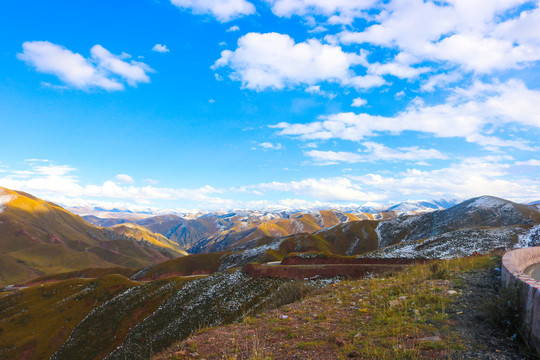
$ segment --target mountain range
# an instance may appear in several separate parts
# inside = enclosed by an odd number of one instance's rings
[[[0,286],[0,339],[0,359],[104,359],[149,358],[153,352],[167,347],[201,327],[233,322],[281,303],[290,292],[291,283],[283,279],[253,278],[242,271],[240,267],[252,262],[266,263],[292,257],[372,257],[446,259],[540,244],[540,213],[535,204],[525,205],[490,196],[473,198],[447,208],[442,204],[435,205],[409,202],[391,210],[377,213],[348,213],[341,210],[321,210],[297,213],[248,211],[201,215],[195,218],[185,218],[172,214],[142,217],[116,218],[85,217],[93,224],[55,204],[22,192],[0,188]],[[325,280],[316,280],[305,285],[316,287],[329,283]]]
[[[480,243],[485,245],[469,247],[480,251],[500,247],[507,248],[518,242],[540,219],[537,204],[525,205],[487,196],[468,200],[452,207],[453,201],[408,201],[376,213],[349,213],[338,210],[319,210],[308,212],[288,212],[240,211],[225,213],[207,213],[195,218],[185,218],[172,214],[142,217],[141,214],[103,218],[93,215],[77,216],[53,203],[42,200],[26,193],[0,188],[0,284],[27,281],[31,278],[55,273],[92,268],[122,267],[134,270],[157,266],[157,264],[189,254],[221,253],[226,254],[211,266],[203,266],[199,271],[210,272],[242,265],[248,261],[263,261],[280,260],[292,252],[315,252],[351,256],[374,252],[370,256],[442,257],[471,252],[448,249],[444,255],[425,250],[431,247],[443,248],[442,243]],[[503,241],[496,244],[485,240],[499,238],[494,232],[505,234]]]

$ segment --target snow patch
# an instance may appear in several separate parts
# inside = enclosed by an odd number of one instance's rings
[[[537,226],[532,227],[529,232],[525,234],[519,235],[518,239],[518,243],[515,248],[522,248],[535,246],[539,246],[540,244],[540,225],[535,225]]]
[[[4,211],[5,205],[6,205],[17,197],[16,195],[8,194],[4,192],[4,191],[0,189],[0,213]]]
[[[421,240],[413,241],[406,241],[380,249],[366,255],[367,257],[388,258],[414,258],[437,259],[449,259],[476,254],[485,254],[497,249],[509,250],[517,246],[512,240],[517,234],[519,238],[524,237],[522,242],[526,242],[525,237],[529,234],[534,234],[532,230],[528,232],[524,229],[520,227],[509,226],[504,228],[473,228],[461,229]],[[537,231],[540,232],[540,226],[537,226]]]
[[[492,209],[507,205],[508,205],[512,206],[505,200],[489,196],[485,196],[478,198],[467,206],[470,207],[474,207],[486,209]]]

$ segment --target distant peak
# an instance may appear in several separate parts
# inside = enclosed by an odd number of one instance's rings
[[[476,198],[470,199],[466,207],[470,207],[486,209],[498,208],[512,203],[511,201],[492,196],[488,195],[484,195]]]

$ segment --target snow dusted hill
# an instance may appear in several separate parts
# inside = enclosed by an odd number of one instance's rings
[[[379,237],[379,250],[367,255],[377,257],[438,258],[450,258],[487,253],[496,249],[509,250],[515,247],[533,246],[540,245],[540,219],[540,213],[532,206],[514,203],[507,200],[489,196],[484,196],[468,200],[449,209],[412,217],[402,216],[392,220],[380,223],[377,229]]]
[[[295,252],[312,251],[327,251],[343,255],[361,255],[371,257],[442,258],[444,259],[471,255],[475,253],[488,253],[496,249],[507,250],[517,247],[540,245],[540,213],[533,207],[490,196],[471,199],[450,208],[417,215],[404,215],[388,220],[355,221],[341,224],[310,234],[300,234],[275,240],[272,247],[281,249],[288,248]],[[375,249],[379,249],[367,254],[365,253]]]
[[[484,196],[468,200],[449,209],[431,212],[418,216],[403,216],[381,223],[377,229],[381,247],[395,244],[404,241],[420,240],[464,228],[483,226],[496,227],[516,225],[530,225],[540,223],[540,213],[533,207],[490,196]]]
[[[426,200],[416,201],[410,200],[397,204],[387,209],[390,211],[394,211],[398,213],[403,213],[411,215],[414,214],[429,212],[437,210],[441,210],[449,208],[459,203],[459,200],[455,199],[443,199],[439,200],[425,201]]]
[[[490,196],[482,196],[451,206],[458,200],[407,201],[375,214],[357,213],[349,213],[338,210],[322,210],[303,212],[245,210],[220,213],[209,213],[193,219],[187,219],[172,214],[148,217],[134,222],[171,239],[192,253],[253,249],[262,244],[258,239],[276,239],[278,243],[288,236],[299,235],[286,241],[309,239],[313,250],[325,248],[316,239],[334,239],[331,235],[338,231],[348,223],[367,220],[379,222],[376,231],[376,241],[378,249],[404,242],[408,244],[406,252],[419,246],[422,250],[418,256],[434,256],[435,252],[430,252],[426,249],[434,247],[440,248],[441,244],[455,239],[456,244],[463,244],[456,253],[467,253],[464,243],[479,241],[481,249],[494,248],[505,248],[517,242],[517,237],[522,235],[526,228],[505,229],[513,225],[528,226],[540,223],[540,214],[537,210],[539,205],[524,205]],[[347,230],[348,236],[343,236],[337,253],[352,255],[357,254],[364,244],[366,237]],[[88,221],[105,226],[120,223],[120,219],[101,219],[93,217],[85,217]],[[497,232],[513,239],[508,242],[499,243],[495,241]],[[427,239],[435,240],[428,243],[411,245],[413,242]],[[399,246],[389,251],[397,256]],[[305,251],[303,247],[295,246],[296,251]],[[373,238],[366,249],[373,247]],[[490,227],[489,231],[480,227]],[[490,244],[487,238],[494,239]],[[444,250],[441,256],[446,256]],[[463,230],[477,228],[476,230]]]
[[[536,210],[540,211],[540,200],[536,201],[535,201],[528,204],[528,205],[533,206]]]
[[[494,250],[510,250],[519,245],[521,239],[526,239],[530,238],[532,229],[539,229],[526,226],[509,226],[507,227],[479,227],[460,229],[425,239],[413,241],[404,241],[378,250],[365,256],[370,257],[395,258],[415,258],[438,259],[448,259],[476,254],[483,254],[488,253]]]

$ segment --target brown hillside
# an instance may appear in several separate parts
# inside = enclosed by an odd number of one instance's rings
[[[80,217],[69,212],[54,203],[45,201],[23,192],[15,191],[0,187],[0,194],[4,199],[0,207],[0,285],[26,281],[36,276],[89,268],[122,266],[132,268],[140,268],[181,255],[179,250],[158,246],[150,241],[140,241],[128,234],[124,234],[93,226]]]

